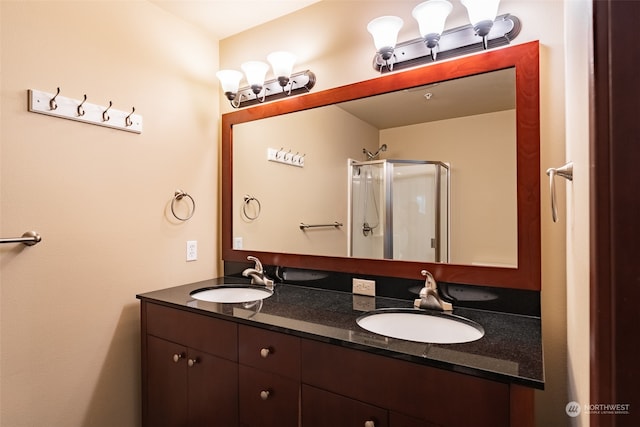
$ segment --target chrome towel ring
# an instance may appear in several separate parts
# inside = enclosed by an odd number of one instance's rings
[[[552,218],[553,222],[557,222],[558,218],[557,208],[557,204],[555,186],[555,176],[561,176],[569,181],[573,181],[573,162],[569,162],[562,167],[556,168],[551,168],[547,169],[546,173],[550,178],[550,185],[551,207]]]
[[[260,216],[261,210],[261,205],[258,199],[254,197],[249,195],[244,195],[244,203],[242,207],[242,212],[246,219],[251,221],[256,220]],[[255,215],[250,215],[247,211],[248,206],[250,206],[251,202],[255,202],[257,208],[254,209]]]
[[[192,196],[182,190],[178,189],[174,192],[174,196],[171,202],[171,212],[175,218],[181,221],[186,221],[190,219],[193,215],[195,211],[195,202]],[[180,201],[185,197],[191,200],[192,208],[190,214],[184,218],[177,215],[174,206],[176,201]]]

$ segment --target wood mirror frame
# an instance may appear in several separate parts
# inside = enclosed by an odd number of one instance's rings
[[[248,255],[257,256],[264,264],[366,275],[421,279],[420,271],[427,268],[438,281],[531,290],[541,290],[540,162],[539,83],[539,43],[535,41],[462,57],[396,73],[390,73],[374,79],[239,110],[222,115],[222,256],[225,261],[246,262]],[[517,205],[517,268],[508,268],[391,260],[352,258],[238,250],[232,248],[233,197],[232,192],[233,160],[233,126],[241,123],[428,84],[502,69],[516,67]]]

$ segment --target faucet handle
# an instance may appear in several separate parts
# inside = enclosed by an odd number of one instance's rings
[[[257,257],[253,256],[247,256],[247,260],[255,262],[255,269],[259,271],[259,272],[263,272],[263,267],[261,262]]]
[[[428,270],[424,269],[426,270],[421,270],[421,275],[426,278],[425,279],[425,285],[428,289],[432,289],[437,287],[437,283],[435,279],[431,273]]]

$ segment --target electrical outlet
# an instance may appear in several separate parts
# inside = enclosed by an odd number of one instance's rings
[[[352,292],[355,294],[369,296],[375,296],[375,280],[367,280],[363,279],[353,278],[352,281]]]
[[[242,250],[243,248],[243,238],[241,237],[234,237],[233,240],[233,249],[238,250]]]
[[[186,261],[196,261],[197,259],[197,241],[193,240],[186,242]]]

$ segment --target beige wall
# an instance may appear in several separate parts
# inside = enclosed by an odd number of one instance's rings
[[[407,158],[442,161],[450,165],[451,186],[450,217],[450,259],[452,263],[501,266],[508,265],[517,266],[517,235],[515,110],[508,110],[391,129],[382,131],[381,143],[387,143],[389,148],[384,157],[399,159]]]
[[[593,39],[590,29],[591,15],[591,2],[587,0],[565,2],[566,18],[566,44],[573,47],[567,50],[566,90],[567,98],[572,100],[567,106],[567,134],[566,161],[574,161],[574,175],[572,183],[559,179],[558,188],[566,187],[566,210],[559,221],[567,223],[567,307],[568,373],[569,400],[577,402],[582,406],[591,403],[589,394],[590,316],[590,298],[589,243],[590,239],[589,210],[589,173],[590,169],[589,154],[589,77],[591,70],[588,45],[579,41]],[[585,427],[589,426],[589,417],[583,413],[572,420],[572,425]]]
[[[140,413],[139,321],[137,293],[217,276],[218,122],[218,90],[214,75],[217,68],[218,43],[146,1],[1,1],[1,237],[12,237],[34,228],[44,237],[38,246],[4,245],[0,248],[1,377],[0,424],[4,427],[37,426],[138,426]],[[143,134],[139,135],[27,112],[27,88],[53,92],[59,85],[62,95],[78,99],[87,94],[89,102],[105,105],[112,100],[116,109],[126,110],[134,106],[144,121]],[[176,188],[182,188],[194,197],[198,207],[192,219],[184,223],[173,220],[167,207]],[[198,240],[199,261],[185,263],[185,241]]]
[[[347,256],[348,204],[348,158],[363,160],[362,147],[375,151],[379,138],[377,129],[336,107],[297,112],[294,119],[287,115],[242,124],[234,126],[234,149],[233,156],[235,175],[233,186],[233,236],[243,239],[243,249],[255,250],[338,256]],[[304,167],[296,167],[267,160],[267,148],[291,150],[291,154],[304,155]],[[245,195],[253,196],[260,201],[261,209],[259,217],[252,221],[248,221],[242,211]],[[338,228],[326,227],[301,231],[298,226],[302,222],[309,224],[325,224],[337,221],[345,226]],[[251,205],[247,207],[250,217],[255,215],[255,206]]]
[[[541,168],[540,172],[542,189],[542,302],[546,381],[545,391],[536,392],[537,423],[542,426],[569,424],[565,409],[568,400],[567,385],[567,334],[566,281],[564,223],[552,223],[548,204],[549,190],[544,171],[549,167],[563,164],[565,157],[565,78],[564,2],[560,0],[502,0],[498,13],[513,13],[524,21],[522,30],[515,43],[537,40],[541,42]],[[365,2],[343,1],[323,1],[297,12],[229,38],[220,41],[220,68],[238,68],[243,61],[251,59],[264,59],[271,50],[289,50],[299,55],[297,70],[310,69],[317,75],[316,91],[377,77],[377,73],[371,68],[373,49],[370,36],[365,29],[368,21],[378,16],[392,14],[400,16],[406,21],[398,39],[402,41],[415,38],[417,29],[410,14],[416,1],[402,1]],[[446,28],[467,24],[465,9],[455,1],[454,10],[447,22]],[[221,111],[226,112],[232,110],[226,101],[221,101]]]

